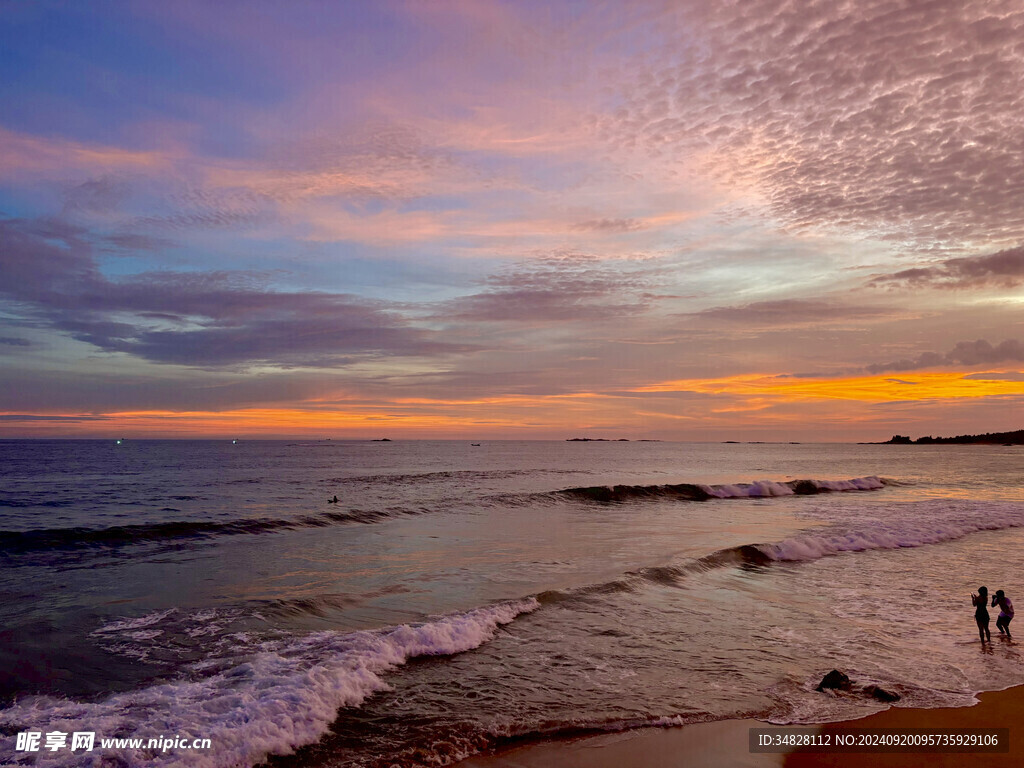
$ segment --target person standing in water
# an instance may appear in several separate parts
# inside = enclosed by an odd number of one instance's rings
[[[997,590],[993,598],[991,605],[993,607],[999,606],[1001,610],[997,620],[996,625],[1001,634],[1005,634],[1007,638],[1012,638],[1009,629],[1009,624],[1014,616],[1014,611],[1012,603],[1005,595],[1003,590]]]
[[[986,639],[991,643],[991,637],[989,627],[990,617],[988,611],[988,598],[987,587],[983,586],[978,588],[978,594],[972,594],[972,603],[976,608],[975,613],[975,617],[978,627],[982,643],[986,643]]]

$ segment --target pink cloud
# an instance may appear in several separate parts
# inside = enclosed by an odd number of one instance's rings
[[[140,171],[151,172],[168,168],[177,158],[178,154],[160,150],[131,150],[109,145],[93,144],[66,139],[41,137],[16,132],[0,127],[0,177],[66,176],[72,173],[100,173],[112,171]]]

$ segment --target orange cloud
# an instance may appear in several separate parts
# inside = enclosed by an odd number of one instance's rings
[[[1024,395],[1024,382],[1008,380],[966,378],[965,372],[930,372],[883,376],[868,376],[837,378],[798,378],[774,375],[751,374],[713,379],[686,379],[665,382],[633,390],[639,392],[691,392],[756,397],[773,397],[788,402],[820,400],[840,400],[866,402],[922,401],[1016,395]]]

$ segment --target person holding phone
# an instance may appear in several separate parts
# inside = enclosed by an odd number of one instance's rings
[[[982,643],[991,642],[991,636],[989,628],[990,618],[988,611],[988,596],[987,587],[982,586],[978,588],[978,594],[972,594],[972,603],[975,607],[975,617],[978,627]]]
[[[996,625],[1001,634],[1005,634],[1007,638],[1012,638],[1009,629],[1009,624],[1014,616],[1014,611],[1012,603],[1005,595],[1003,590],[997,590],[992,600],[991,606],[996,608],[997,604],[1000,608],[1000,613],[997,619]]]

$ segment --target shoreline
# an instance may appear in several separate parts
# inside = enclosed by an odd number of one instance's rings
[[[455,768],[718,768],[869,768],[966,768],[973,765],[989,768],[1016,768],[1024,763],[1024,727],[1016,727],[1024,722],[1024,686],[977,694],[978,703],[968,707],[921,709],[897,706],[854,720],[808,726],[825,735],[844,729],[909,729],[1010,728],[1009,752],[961,752],[845,753],[825,752],[751,753],[748,748],[750,727],[775,727],[757,720],[741,719],[706,722],[668,728],[651,728],[570,739],[543,741],[468,758],[455,764]]]
[[[493,753],[477,755],[454,764],[453,768],[783,768],[786,754],[750,753],[747,749],[749,728],[765,726],[763,722],[751,719],[730,719],[666,727],[653,727],[582,737],[542,741],[506,748]]]
[[[1024,729],[1019,727],[1024,721],[1024,686],[1015,686],[1004,690],[977,693],[978,703],[973,706],[927,709],[896,707],[852,721],[819,725],[820,732],[826,734],[845,727],[900,729],[1009,728],[1009,752],[935,753],[918,752],[871,754],[864,753],[838,754],[794,751],[786,755],[785,768],[827,768],[831,766],[858,768],[873,766],[880,768],[958,768],[983,765],[989,768],[1016,768],[1024,764]]]

